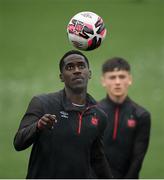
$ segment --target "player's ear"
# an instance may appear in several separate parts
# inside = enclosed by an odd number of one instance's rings
[[[103,76],[101,76],[101,83],[103,87],[106,87],[105,81]]]
[[[129,85],[132,85],[133,81],[132,75],[130,75],[129,78]]]
[[[64,82],[63,75],[61,74],[63,73],[59,74],[59,79],[60,77],[61,82]]]

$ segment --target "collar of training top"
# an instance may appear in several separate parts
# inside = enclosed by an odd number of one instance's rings
[[[113,106],[117,106],[121,107],[125,105],[130,99],[127,95],[127,97],[125,99],[122,103],[118,103],[114,102],[107,94],[106,98],[107,102],[113,105]]]
[[[96,105],[96,101],[94,100],[92,96],[87,93],[87,97],[86,104],[84,107],[81,107],[73,106],[72,102],[66,97],[66,94],[64,89],[61,91],[62,95],[62,104],[65,110],[68,111],[83,111],[91,107],[92,106]]]

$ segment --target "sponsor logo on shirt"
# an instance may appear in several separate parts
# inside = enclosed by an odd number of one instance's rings
[[[60,111],[60,113],[61,117],[66,118],[68,118],[68,113],[64,111]]]
[[[128,119],[127,124],[129,128],[133,128],[136,127],[136,120],[134,119]]]

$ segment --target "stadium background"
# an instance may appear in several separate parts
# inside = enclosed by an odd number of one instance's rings
[[[97,50],[90,52],[83,52],[89,58],[93,75],[90,81],[88,90],[98,101],[106,94],[100,84],[100,77],[101,73],[100,68],[102,63],[108,58],[114,56],[121,56],[128,59],[132,67],[132,73],[134,77],[134,83],[130,90],[130,95],[133,99],[147,108],[152,114],[152,120],[151,139],[149,149],[145,159],[141,173],[141,178],[164,178],[164,114],[163,108],[164,88],[164,0],[66,0],[0,0],[0,117],[0,178],[24,178],[26,174],[30,149],[20,152],[16,152],[13,147],[13,139],[21,119],[32,96],[39,93],[56,91],[62,88],[63,86],[58,77],[59,72],[58,67],[59,60],[64,53],[73,48],[68,41],[66,33],[66,27],[68,22],[72,16],[80,11],[93,11],[100,15],[104,20],[108,31],[107,36],[102,46]]]

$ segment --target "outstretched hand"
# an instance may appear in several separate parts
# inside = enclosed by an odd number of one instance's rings
[[[38,129],[42,130],[43,129],[48,128],[53,129],[55,123],[57,123],[56,115],[46,114],[40,118],[37,124]]]

